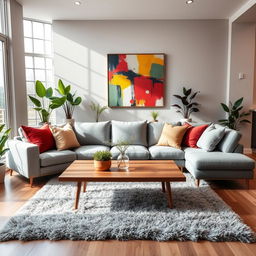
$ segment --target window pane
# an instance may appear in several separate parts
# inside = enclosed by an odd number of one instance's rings
[[[26,68],[33,68],[33,57],[29,56],[25,56],[25,64]]]
[[[45,81],[45,71],[43,70],[39,70],[35,69],[35,80]]]
[[[51,25],[49,24],[45,24],[45,39],[48,40],[52,40],[52,36]]]
[[[6,123],[5,112],[5,77],[4,57],[4,43],[2,42],[0,42],[0,123]]]
[[[52,47],[51,42],[45,41],[45,51],[47,55],[51,55],[52,53]]]
[[[37,22],[33,22],[33,37],[36,38],[44,39],[44,25],[41,23]]]
[[[25,38],[24,40],[25,48],[25,52],[28,53],[32,53],[33,51],[32,43],[32,39]]]
[[[53,77],[51,69],[49,72],[47,69],[46,73],[47,77],[47,82],[51,82],[49,83],[53,82]]]
[[[35,83],[33,82],[26,82],[27,90],[27,94],[29,94],[30,95],[35,93]]]
[[[27,37],[32,37],[32,26],[31,21],[24,20],[23,25],[24,23],[24,36]]]
[[[46,69],[52,69],[52,59],[48,58],[46,58]]]
[[[35,68],[44,69],[45,69],[45,59],[40,57],[36,57],[34,58],[35,64]]]
[[[44,54],[44,41],[42,40],[35,39],[34,42],[34,53],[40,54]]]
[[[34,81],[34,74],[33,69],[26,69],[26,80],[29,81]]]

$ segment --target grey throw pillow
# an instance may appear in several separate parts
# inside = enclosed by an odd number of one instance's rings
[[[225,133],[225,127],[217,127],[213,124],[212,124],[205,130],[199,139],[197,143],[197,145],[198,147],[203,149],[204,150],[209,151],[209,152],[214,150],[223,137]]]

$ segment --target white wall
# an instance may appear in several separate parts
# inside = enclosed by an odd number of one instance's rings
[[[230,90],[229,100],[234,101],[241,97],[244,97],[243,105],[245,110],[249,110],[253,104],[254,77],[255,67],[255,24],[251,23],[233,23],[232,28],[232,36],[231,55]],[[241,127],[242,136],[241,143],[247,148],[251,148],[251,125],[245,125]],[[245,79],[239,80],[238,76],[240,72],[245,74]]]
[[[200,113],[196,113],[194,120],[216,121],[224,116],[220,106],[220,102],[225,102],[226,94],[227,48],[228,25],[227,21],[221,20],[213,21],[57,21],[53,21],[55,75],[56,83],[60,77],[65,82],[71,84],[78,93],[85,99],[82,106],[75,113],[76,120],[83,121],[93,121],[94,117],[88,106],[91,100],[107,105],[107,70],[106,53],[166,53],[167,57],[166,76],[165,108],[160,110],[160,120],[170,121],[180,119],[174,110],[170,110],[170,105],[176,102],[172,94],[180,93],[183,85],[201,91],[198,101],[202,104]],[[102,120],[110,119],[123,120],[137,120],[150,119],[150,109],[134,109],[130,110],[112,109],[103,115]],[[61,110],[57,120],[62,122],[63,118]]]

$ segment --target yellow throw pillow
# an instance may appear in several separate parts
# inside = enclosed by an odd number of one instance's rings
[[[163,128],[162,133],[159,140],[157,145],[162,146],[168,146],[176,148],[181,149],[181,145],[183,137],[185,134],[188,127],[189,126],[172,126],[171,124],[165,123],[164,127]]]
[[[68,123],[63,127],[55,127],[51,126],[51,130],[56,143],[57,150],[59,151],[67,149],[79,147],[80,145],[73,130],[71,125]]]

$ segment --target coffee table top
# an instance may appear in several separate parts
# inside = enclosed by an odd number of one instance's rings
[[[160,181],[164,182],[179,181],[186,181],[186,178],[182,172],[178,167],[174,161],[170,160],[129,160],[129,171],[122,170],[118,170],[116,166],[117,166],[116,161],[112,161],[112,166],[110,170],[106,171],[96,171],[94,168],[94,160],[75,160],[59,177],[59,181],[71,181],[80,182],[84,181],[111,182],[117,182],[115,181],[124,182],[133,182],[140,181],[151,182]]]

